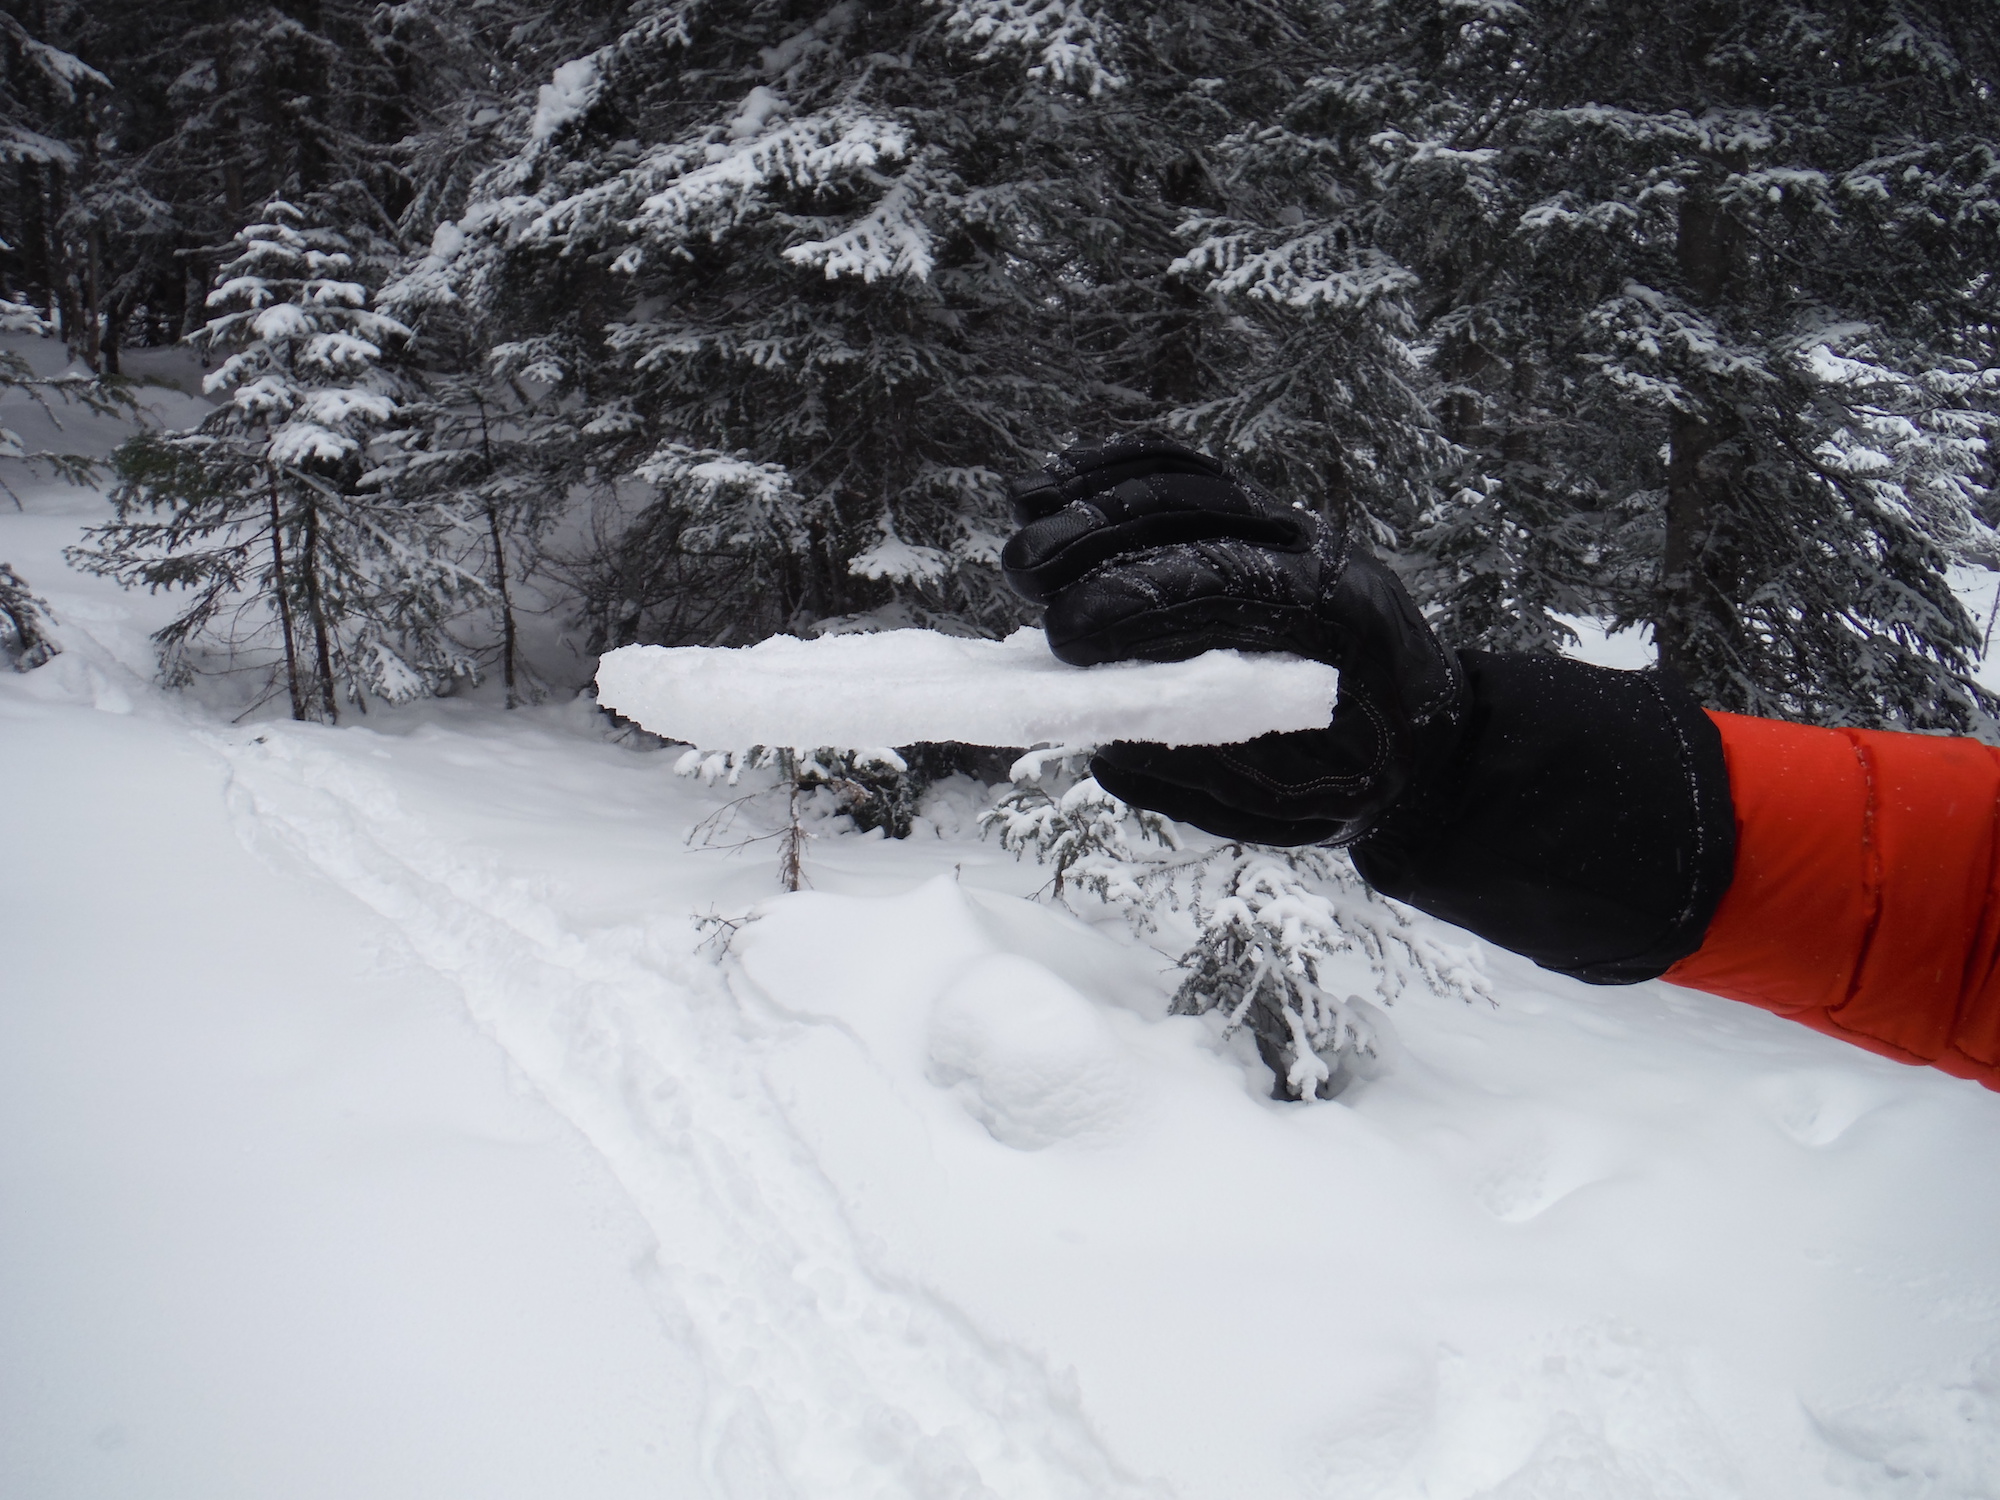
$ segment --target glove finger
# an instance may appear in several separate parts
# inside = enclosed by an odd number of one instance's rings
[[[1196,540],[1231,537],[1282,550],[1302,550],[1315,534],[1311,516],[1283,503],[1236,470],[1184,446],[1161,439],[1117,439],[1106,443],[1073,446],[1038,474],[1010,483],[1012,506],[1020,530],[1002,552],[1002,569],[1012,588],[1039,605],[1099,564],[1121,553]]]
[[[1226,479],[1232,474],[1226,466],[1183,445],[1160,438],[1124,437],[1072,445],[1037,473],[1009,481],[1008,491],[1017,527],[1055,513],[1070,504],[1129,479],[1152,473],[1174,472]]]
[[[1100,756],[1092,760],[1092,773],[1108,793],[1130,804],[1140,806],[1229,840],[1271,845],[1297,845],[1323,842],[1340,835],[1341,825],[1329,821],[1274,819],[1229,807],[1198,788],[1183,786],[1123,768]]]
[[[1095,612],[1102,598],[1095,597],[1074,609],[1065,608],[1070,595],[1064,594],[1050,608],[1045,622],[1051,653],[1066,664],[1081,666],[1136,660],[1167,662],[1187,660],[1214,649],[1286,652],[1310,656],[1305,642],[1317,625],[1308,607],[1280,606],[1223,597],[1198,599],[1125,613]]]
[[[1378,740],[1363,727],[1357,736],[1351,723],[1332,728],[1268,734],[1240,744],[1213,746],[1170,746],[1137,742],[1117,742],[1098,751],[1098,758],[1113,766],[1160,782],[1198,789],[1220,804],[1253,816],[1273,820],[1345,821],[1375,787],[1382,767],[1374,763]]]
[[[1156,549],[1103,566],[1054,596],[1043,623],[1052,653],[1073,666],[1132,659],[1175,662],[1211,649],[1284,650],[1313,656],[1314,615],[1301,583],[1271,551],[1235,540]]]
[[[1316,521],[1306,512],[1282,506],[1240,480],[1179,473],[1156,473],[1124,480],[1023,527],[1005,545],[1000,561],[1007,581],[1022,597],[1041,605],[1111,559],[1128,554],[1201,541],[1232,540],[1289,554],[1304,551],[1312,541]]]

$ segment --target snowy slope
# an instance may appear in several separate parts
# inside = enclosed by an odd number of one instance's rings
[[[738,792],[673,777],[673,755],[609,744],[573,705],[513,713],[456,701],[336,729],[219,717],[146,685],[144,631],[161,606],[61,572],[55,551],[102,502],[43,487],[0,509],[0,552],[52,598],[69,652],[36,674],[0,677],[0,869],[0,1495],[987,1497],[1747,1497],[2000,1496],[2000,1095],[1867,1056],[1777,1019],[1659,984],[1597,992],[1491,953],[1495,1008],[1408,996],[1393,1009],[1394,1070],[1328,1106],[1273,1105],[1256,1064],[1203,1020],[1165,1017],[1166,960],[1124,934],[1025,899],[1042,878],[971,835],[972,792],[959,783],[927,807],[936,834],[899,843],[820,830],[805,894],[776,894],[771,847],[690,848],[686,831]],[[694,913],[756,918],[704,945]]]

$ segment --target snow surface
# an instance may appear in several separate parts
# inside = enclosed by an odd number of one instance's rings
[[[1088,668],[1069,667],[1051,656],[1041,630],[1022,628],[1000,643],[914,629],[808,638],[776,637],[745,648],[629,646],[604,655],[596,676],[598,702],[663,737],[712,749],[753,746],[873,748],[927,742],[1023,747],[1044,744],[1101,744],[1121,739],[1183,744],[1233,744],[1268,732],[1324,727],[1330,717],[1338,680],[1334,668],[1288,655],[1214,651],[1180,663],[1117,663]]]
[[[954,779],[927,798],[918,837],[898,842],[817,825],[803,894],[776,892],[772,844],[704,848],[687,830],[744,793],[673,776],[674,754],[614,744],[580,703],[507,713],[482,698],[424,704],[337,729],[248,720],[151,687],[145,635],[173,604],[63,572],[57,553],[103,500],[8,474],[26,508],[0,500],[0,552],[51,599],[66,653],[30,675],[0,674],[0,1373],[0,1496],[484,1500],[495,1497],[1286,1497],[1392,1500],[1992,1500],[2000,1472],[2000,1095],[1873,1057],[1771,1016],[1661,984],[1597,991],[1489,951],[1496,1007],[1408,995],[1388,1012],[1390,1068],[1329,1105],[1275,1105],[1255,1058],[1206,1019],[1166,1017],[1177,915],[1152,940],[1027,898],[1047,877],[973,835],[986,790]],[[773,809],[741,805],[740,835]]]

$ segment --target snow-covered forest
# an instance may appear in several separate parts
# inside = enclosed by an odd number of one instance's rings
[[[1684,988],[1592,989],[1369,892],[1342,851],[1233,844],[1116,801],[1089,777],[1086,745],[676,743],[597,706],[603,652],[929,628],[988,650],[1036,615],[1001,579],[1008,481],[1081,437],[1170,433],[1370,540],[1447,643],[1672,667],[1712,709],[1999,740],[2000,10],[1943,0],[1734,5],[1705,0],[406,0],[4,0],[0,17],[0,1492],[8,1495],[976,1497],[2000,1497],[2000,1096]],[[893,681],[857,693],[855,722],[891,722]]]

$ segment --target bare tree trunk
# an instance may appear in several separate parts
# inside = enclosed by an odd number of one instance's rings
[[[1705,577],[1703,550],[1712,530],[1715,496],[1708,463],[1717,438],[1713,424],[1688,413],[1676,413],[1671,420],[1661,606],[1654,630],[1662,662],[1691,683],[1698,678],[1703,615],[1713,609]]]
[[[1440,401],[1438,411],[1440,425],[1449,441],[1468,447],[1477,445],[1486,438],[1484,402],[1470,384],[1489,364],[1489,358],[1477,345],[1469,334],[1457,333],[1445,341],[1437,361],[1439,373],[1455,389]]]
[[[19,209],[22,216],[20,255],[26,282],[34,288],[39,309],[46,315],[54,312],[56,273],[51,254],[52,239],[48,226],[49,219],[48,190],[43,166],[23,159],[16,163],[15,179]]]
[[[235,149],[225,148],[223,166],[224,203],[229,217],[228,224],[230,232],[242,227],[246,220],[246,196],[242,162],[247,158],[248,144],[239,119],[232,114],[223,121],[221,134],[234,139]]]
[[[1725,639],[1738,633],[1729,598],[1728,566],[1717,544],[1730,519],[1737,457],[1729,414],[1712,406],[1705,412],[1675,412],[1670,420],[1665,537],[1659,602],[1654,624],[1661,660],[1705,697],[1714,697],[1712,648],[1718,635]],[[1728,215],[1703,193],[1691,189],[1681,202],[1676,251],[1690,300],[1705,310],[1714,309],[1726,295],[1740,248],[1740,235]]]
[[[306,530],[306,554],[304,564],[304,583],[313,630],[316,667],[319,679],[319,689],[326,722],[333,725],[338,723],[337,701],[332,667],[328,624],[318,574],[319,510],[317,504],[309,502]]]
[[[517,632],[507,570],[504,540],[496,508],[488,496],[483,502],[493,556],[497,591],[500,598],[503,641],[503,676],[506,709],[517,707],[516,672]],[[480,415],[482,450],[487,472],[491,472],[491,442],[484,398],[477,398]]]
[[[1539,368],[1526,352],[1516,354],[1509,382],[1511,406],[1506,432],[1501,444],[1501,456],[1510,465],[1524,467],[1533,463],[1538,447],[1534,426],[1528,414],[1539,383]]]
[[[797,778],[798,769],[794,752],[785,751],[779,755],[779,770],[785,781],[788,793],[787,826],[781,835],[779,879],[785,890],[795,893],[804,887],[803,858],[807,836],[803,823],[800,787]]]
[[[53,162],[43,168],[45,185],[45,215],[43,226],[46,239],[46,257],[49,270],[51,299],[59,333],[68,349],[76,350],[80,326],[85,321],[80,303],[78,274],[70,259],[59,228],[65,207],[67,179],[64,170]]]
[[[116,376],[121,373],[119,352],[128,324],[130,310],[121,302],[115,301],[106,309],[104,325],[105,330],[101,353],[101,373],[108,376]]]
[[[205,308],[204,299],[205,281],[191,260],[184,264],[181,300],[182,306],[179,326],[180,338],[187,338],[203,326]],[[205,372],[209,367],[210,346],[204,341],[199,346],[201,367]]]
[[[518,705],[516,686],[516,663],[517,633],[506,566],[504,543],[496,510],[489,500],[485,506],[494,561],[497,592],[500,598],[503,645],[503,679],[505,690],[505,707],[511,710]]]
[[[295,637],[289,598],[282,539],[282,520],[276,471],[270,475],[270,512],[272,557],[292,716],[295,720],[304,721],[307,717],[299,678]]]
[[[84,305],[83,354],[86,365],[98,373],[105,373],[101,360],[102,340],[102,254],[101,237],[94,225],[87,235],[84,274]]]

